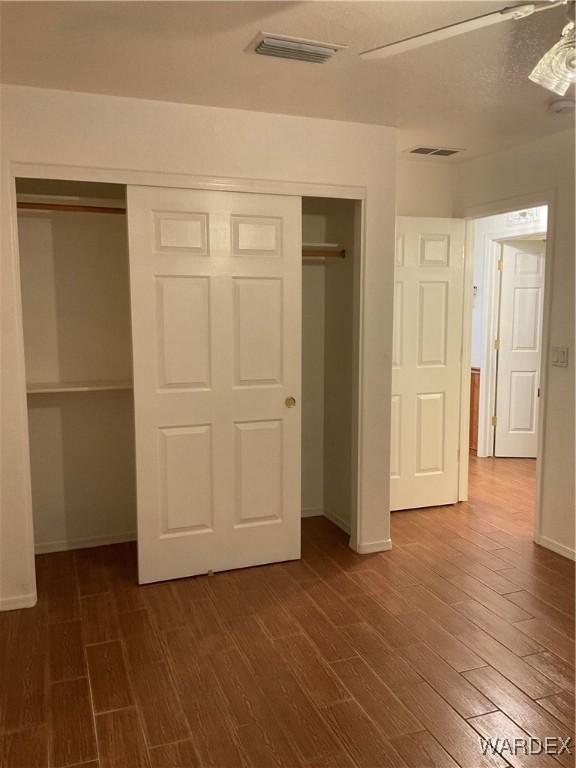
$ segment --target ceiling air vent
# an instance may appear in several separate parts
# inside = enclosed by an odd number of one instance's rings
[[[253,49],[257,54],[316,63],[324,63],[336,55],[338,51],[347,47],[343,45],[327,43],[298,38],[292,38],[270,33],[260,33],[255,42]]]
[[[439,156],[446,157],[454,155],[464,151],[463,149],[442,148],[438,147],[420,146],[405,151],[410,154],[430,156]]]

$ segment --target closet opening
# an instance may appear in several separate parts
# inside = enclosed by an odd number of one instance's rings
[[[360,253],[361,202],[353,200],[304,197],[302,201],[302,228],[303,250],[302,281],[302,514],[304,518],[323,515],[348,534],[355,529],[355,506],[357,395],[358,348],[357,337],[359,301],[358,297]]]
[[[17,179],[16,191],[35,550],[38,554],[113,544],[137,539],[137,507],[130,271],[127,230],[127,190],[125,185],[40,179]],[[294,461],[302,461],[301,517],[325,516],[356,542],[357,451],[360,283],[362,204],[359,200],[302,197],[302,413],[301,458],[294,446]],[[190,460],[196,460],[191,440],[202,431],[170,427],[169,434],[178,437],[178,450],[163,457],[172,469],[189,471]],[[187,513],[197,514],[205,474],[199,462],[199,473],[176,500]],[[198,315],[189,313],[189,281],[183,294],[171,292],[168,320],[185,324]],[[276,201],[249,196],[232,200],[234,206],[269,205]],[[168,236],[196,236],[196,228],[167,229]],[[300,258],[300,238],[292,240],[291,258]],[[258,253],[242,257],[250,268],[262,258]],[[265,481],[256,490],[255,503],[268,490]],[[299,518],[298,500],[292,496],[292,518]],[[186,455],[180,453],[181,433],[187,438]],[[186,338],[169,326],[176,342]],[[191,341],[203,340],[190,326]],[[272,553],[271,562],[282,560]],[[173,204],[190,206],[188,201]]]
[[[123,185],[19,178],[16,183],[23,324],[24,336],[35,548],[38,554],[108,544],[136,539],[135,457],[128,247],[126,221],[126,191]]]

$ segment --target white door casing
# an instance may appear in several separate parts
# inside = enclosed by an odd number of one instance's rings
[[[135,401],[139,578],[141,583],[298,558],[300,554],[300,473],[301,269],[301,202],[299,197],[128,186],[128,214]],[[296,405],[288,409],[285,400],[294,396]]]
[[[465,224],[464,220],[425,218],[397,217],[392,377],[391,460],[391,510],[406,509],[455,503],[458,499],[460,403],[463,305],[463,281]]]
[[[496,396],[495,457],[537,457],[538,395],[540,368],[544,290],[544,268],[545,240],[528,240],[503,243],[500,299],[498,368]]]

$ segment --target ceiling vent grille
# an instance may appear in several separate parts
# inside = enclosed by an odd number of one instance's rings
[[[457,154],[464,151],[463,149],[447,148],[423,146],[419,146],[405,151],[410,154],[412,154],[428,156],[447,157]]]
[[[338,51],[348,46],[321,42],[298,38],[293,38],[267,33],[261,33],[256,40],[253,49],[257,54],[315,63],[324,63],[334,57]]]

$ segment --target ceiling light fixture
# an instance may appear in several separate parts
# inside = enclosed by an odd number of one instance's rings
[[[548,105],[548,111],[554,114],[564,114],[574,112],[576,107],[576,103],[574,99],[569,97],[562,98],[556,98],[551,100]]]
[[[540,12],[550,10],[574,0],[544,0],[543,2],[527,3],[505,8],[432,30],[361,52],[360,57],[367,59],[383,59],[410,51],[466,33],[481,29],[510,20],[519,21]]]
[[[384,59],[419,49],[430,44],[446,40],[465,33],[481,29],[510,20],[519,21],[535,14],[562,6],[566,6],[568,10],[568,24],[564,27],[561,38],[542,58],[529,76],[532,81],[561,96],[565,95],[570,85],[576,82],[575,23],[574,16],[575,0],[543,0],[543,1],[510,6],[459,22],[363,51],[359,55],[365,59]]]
[[[563,97],[567,92],[569,87],[576,82],[576,59],[575,24],[572,17],[564,28],[560,40],[545,53],[529,76],[530,80],[556,94]],[[574,3],[570,3],[569,14],[574,15]]]

